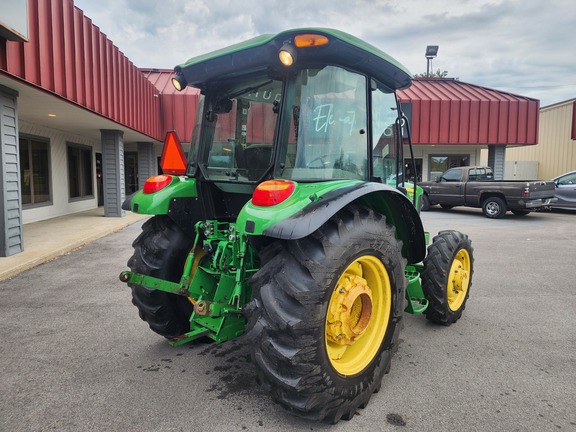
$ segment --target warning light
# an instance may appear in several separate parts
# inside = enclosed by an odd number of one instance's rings
[[[187,163],[180,141],[175,131],[169,131],[166,136],[160,163],[162,170],[164,174],[180,175],[184,175],[186,171]]]

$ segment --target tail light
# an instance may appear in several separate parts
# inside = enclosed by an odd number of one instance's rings
[[[291,195],[295,188],[295,183],[283,180],[270,180],[259,184],[253,194],[252,200],[252,204],[258,206],[273,206],[286,200]]]
[[[164,175],[157,175],[159,176],[154,176],[148,179],[145,183],[143,189],[143,194],[151,194],[156,192],[164,188],[170,184],[172,180],[172,177]]]

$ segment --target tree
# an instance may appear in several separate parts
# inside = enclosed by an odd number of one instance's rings
[[[444,70],[444,71],[439,70],[438,68],[435,72],[431,70],[429,77],[432,78],[446,78],[448,75],[448,71]],[[428,77],[426,73],[422,73],[420,74],[416,74],[415,73],[414,78],[418,78],[420,77],[424,78]]]

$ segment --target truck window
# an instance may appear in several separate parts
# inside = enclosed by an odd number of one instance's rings
[[[462,170],[458,169],[452,169],[445,172],[440,179],[440,181],[445,182],[457,182],[461,181],[462,174]]]

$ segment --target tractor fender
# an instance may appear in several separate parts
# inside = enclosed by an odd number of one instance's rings
[[[397,236],[403,243],[403,256],[407,258],[409,264],[419,263],[424,259],[426,252],[426,242],[423,226],[419,215],[416,209],[410,201],[402,192],[388,185],[377,183],[358,183],[332,190],[290,217],[284,219],[265,229],[262,234],[269,237],[288,240],[300,239],[307,236],[316,230],[340,210],[349,204],[354,203],[366,206],[386,216],[388,224],[395,226]]]

